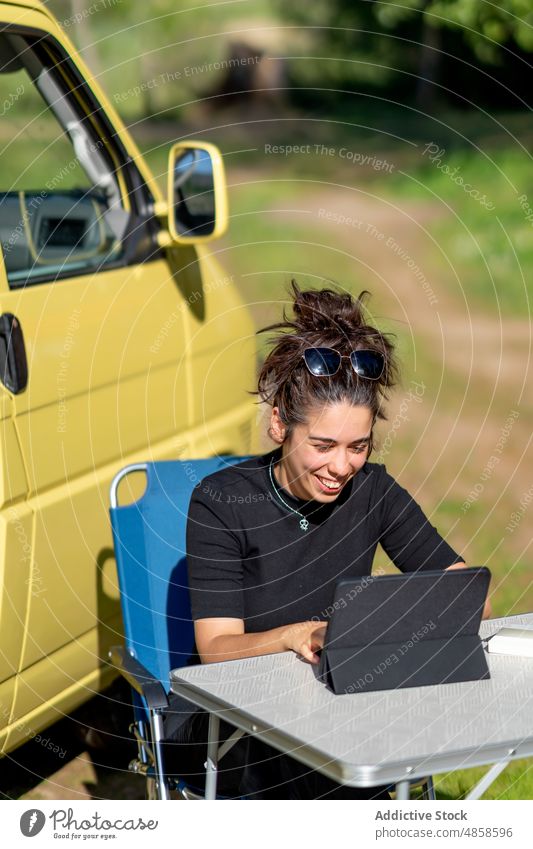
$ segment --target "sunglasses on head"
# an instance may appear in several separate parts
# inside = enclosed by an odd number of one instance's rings
[[[316,377],[333,376],[340,368],[342,359],[349,358],[353,369],[359,377],[371,380],[377,380],[382,376],[385,365],[384,356],[379,352],[371,350],[354,350],[348,355],[343,355],[334,349],[327,347],[312,347],[305,349],[302,357],[309,372]]]

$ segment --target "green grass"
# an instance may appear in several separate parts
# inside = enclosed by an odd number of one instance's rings
[[[519,759],[510,764],[489,788],[483,796],[483,800],[518,799],[533,799],[533,759]],[[437,799],[464,799],[485,774],[490,766],[484,766],[442,774],[434,777]]]

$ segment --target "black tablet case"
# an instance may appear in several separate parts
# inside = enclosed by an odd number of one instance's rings
[[[491,678],[478,631],[491,574],[485,566],[444,572],[430,571],[406,574],[381,576],[342,581],[336,587],[333,614],[329,622],[319,668],[319,676],[335,694],[344,694],[469,681]]]

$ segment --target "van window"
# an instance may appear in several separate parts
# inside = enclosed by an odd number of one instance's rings
[[[106,136],[99,134],[95,117],[68,76],[67,63],[57,61],[42,39],[33,42],[28,38],[4,30],[0,35],[0,235],[9,286],[14,288],[94,271],[115,264],[123,264],[126,232],[131,228],[131,204],[115,151]]]

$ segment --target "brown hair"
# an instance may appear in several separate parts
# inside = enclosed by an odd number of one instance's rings
[[[287,429],[288,437],[295,425],[306,422],[310,408],[343,402],[369,408],[374,420],[387,418],[381,403],[388,398],[388,390],[398,382],[399,372],[391,336],[370,325],[366,316],[365,303],[370,294],[364,290],[356,299],[349,294],[328,289],[302,291],[296,281],[291,280],[294,318],[289,318],[284,308],[283,321],[261,329],[259,333],[281,331],[268,341],[272,347],[259,372],[257,393],[261,400],[279,408],[280,417]],[[343,364],[336,374],[327,378],[313,376],[308,370],[302,358],[305,349],[313,346],[334,348],[344,355],[358,349],[379,351],[385,358],[385,367],[381,378],[374,380],[360,378],[351,367]]]

